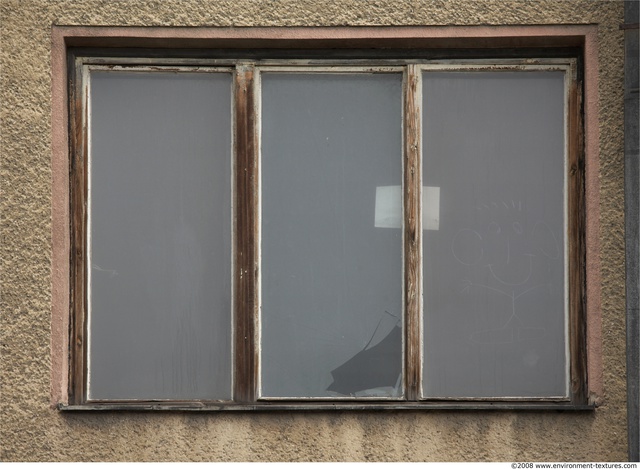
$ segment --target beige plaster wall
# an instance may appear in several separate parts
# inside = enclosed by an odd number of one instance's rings
[[[321,0],[145,1],[123,0],[0,0],[0,130],[2,241],[0,352],[0,460],[483,460],[624,460],[627,455],[626,431],[623,170],[623,67],[622,1],[531,1]],[[601,262],[603,395],[601,405],[594,412],[455,412],[219,413],[64,413],[50,408],[52,268],[51,211],[52,176],[51,25],[150,26],[328,26],[477,25],[481,24],[598,24],[600,192],[600,258]]]

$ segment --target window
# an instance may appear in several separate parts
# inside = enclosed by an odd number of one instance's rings
[[[584,292],[584,201],[578,56],[439,60],[378,57],[368,52],[356,57],[283,59],[277,51],[239,59],[179,57],[156,59],[83,54],[71,54],[71,153],[73,362],[70,377],[72,402],[79,405],[225,408],[411,408],[453,406],[577,407],[586,404]]]

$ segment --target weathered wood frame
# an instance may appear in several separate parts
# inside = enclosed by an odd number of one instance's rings
[[[70,164],[70,325],[69,408],[80,409],[252,410],[281,409],[438,409],[457,408],[480,409],[593,409],[587,401],[586,348],[586,322],[585,171],[582,112],[582,90],[577,59],[500,59],[492,60],[362,59],[304,60],[268,58],[259,62],[260,69],[304,70],[312,67],[316,70],[367,73],[404,70],[403,105],[404,282],[404,377],[405,399],[401,401],[377,399],[259,400],[260,211],[259,110],[259,83],[256,62],[227,59],[193,58],[154,59],[96,56],[68,53]],[[87,315],[89,288],[87,280],[88,192],[88,65],[127,68],[177,70],[183,67],[233,67],[234,71],[233,258],[233,302],[234,330],[233,401],[88,401],[87,396]],[[478,69],[561,69],[566,71],[566,183],[568,302],[568,342],[570,365],[570,390],[568,399],[474,399],[443,401],[422,399],[421,380],[422,345],[421,328],[422,317],[421,174],[421,73],[427,67],[455,69],[454,63]]]

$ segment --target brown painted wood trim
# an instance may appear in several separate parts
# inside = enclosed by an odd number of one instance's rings
[[[420,330],[422,277],[421,276],[421,215],[419,209],[421,205],[420,117],[419,93],[420,69],[415,65],[408,65],[405,77],[404,98],[404,236],[404,284],[405,336],[405,393],[409,402],[419,399],[421,378],[421,349]]]
[[[87,257],[87,205],[88,171],[87,163],[88,151],[88,131],[87,127],[88,107],[86,100],[86,84],[83,75],[83,67],[81,61],[76,61],[74,55],[69,55],[69,66],[71,79],[69,84],[70,134],[70,237],[70,305],[71,309],[70,332],[70,352],[69,401],[75,403],[84,402],[86,393],[86,346],[87,282],[86,261]]]
[[[255,71],[253,66],[239,65],[234,76],[234,149],[235,153],[234,176],[234,234],[234,315],[235,319],[234,356],[234,401],[243,403],[254,402],[256,397],[257,369],[257,348],[255,339],[259,300],[258,295],[258,235],[259,231],[258,220],[258,191],[259,183],[257,146],[257,122],[254,86]]]
[[[570,357],[570,396],[574,404],[586,404],[588,396],[587,370],[586,321],[586,243],[585,174],[584,139],[582,115],[582,85],[574,78],[570,84],[568,110],[568,228],[569,250],[569,335]]]

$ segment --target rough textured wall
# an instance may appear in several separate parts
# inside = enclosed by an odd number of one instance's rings
[[[187,0],[149,1],[99,0],[0,0],[0,40],[2,240],[1,371],[0,460],[499,460],[622,460],[627,457],[625,385],[623,170],[623,67],[622,2],[573,1],[512,1],[342,0],[241,0],[225,1]],[[601,232],[604,404],[594,412],[450,412],[228,413],[63,413],[50,409],[51,219],[51,25],[152,26],[294,26],[544,24],[580,24],[599,23]]]

